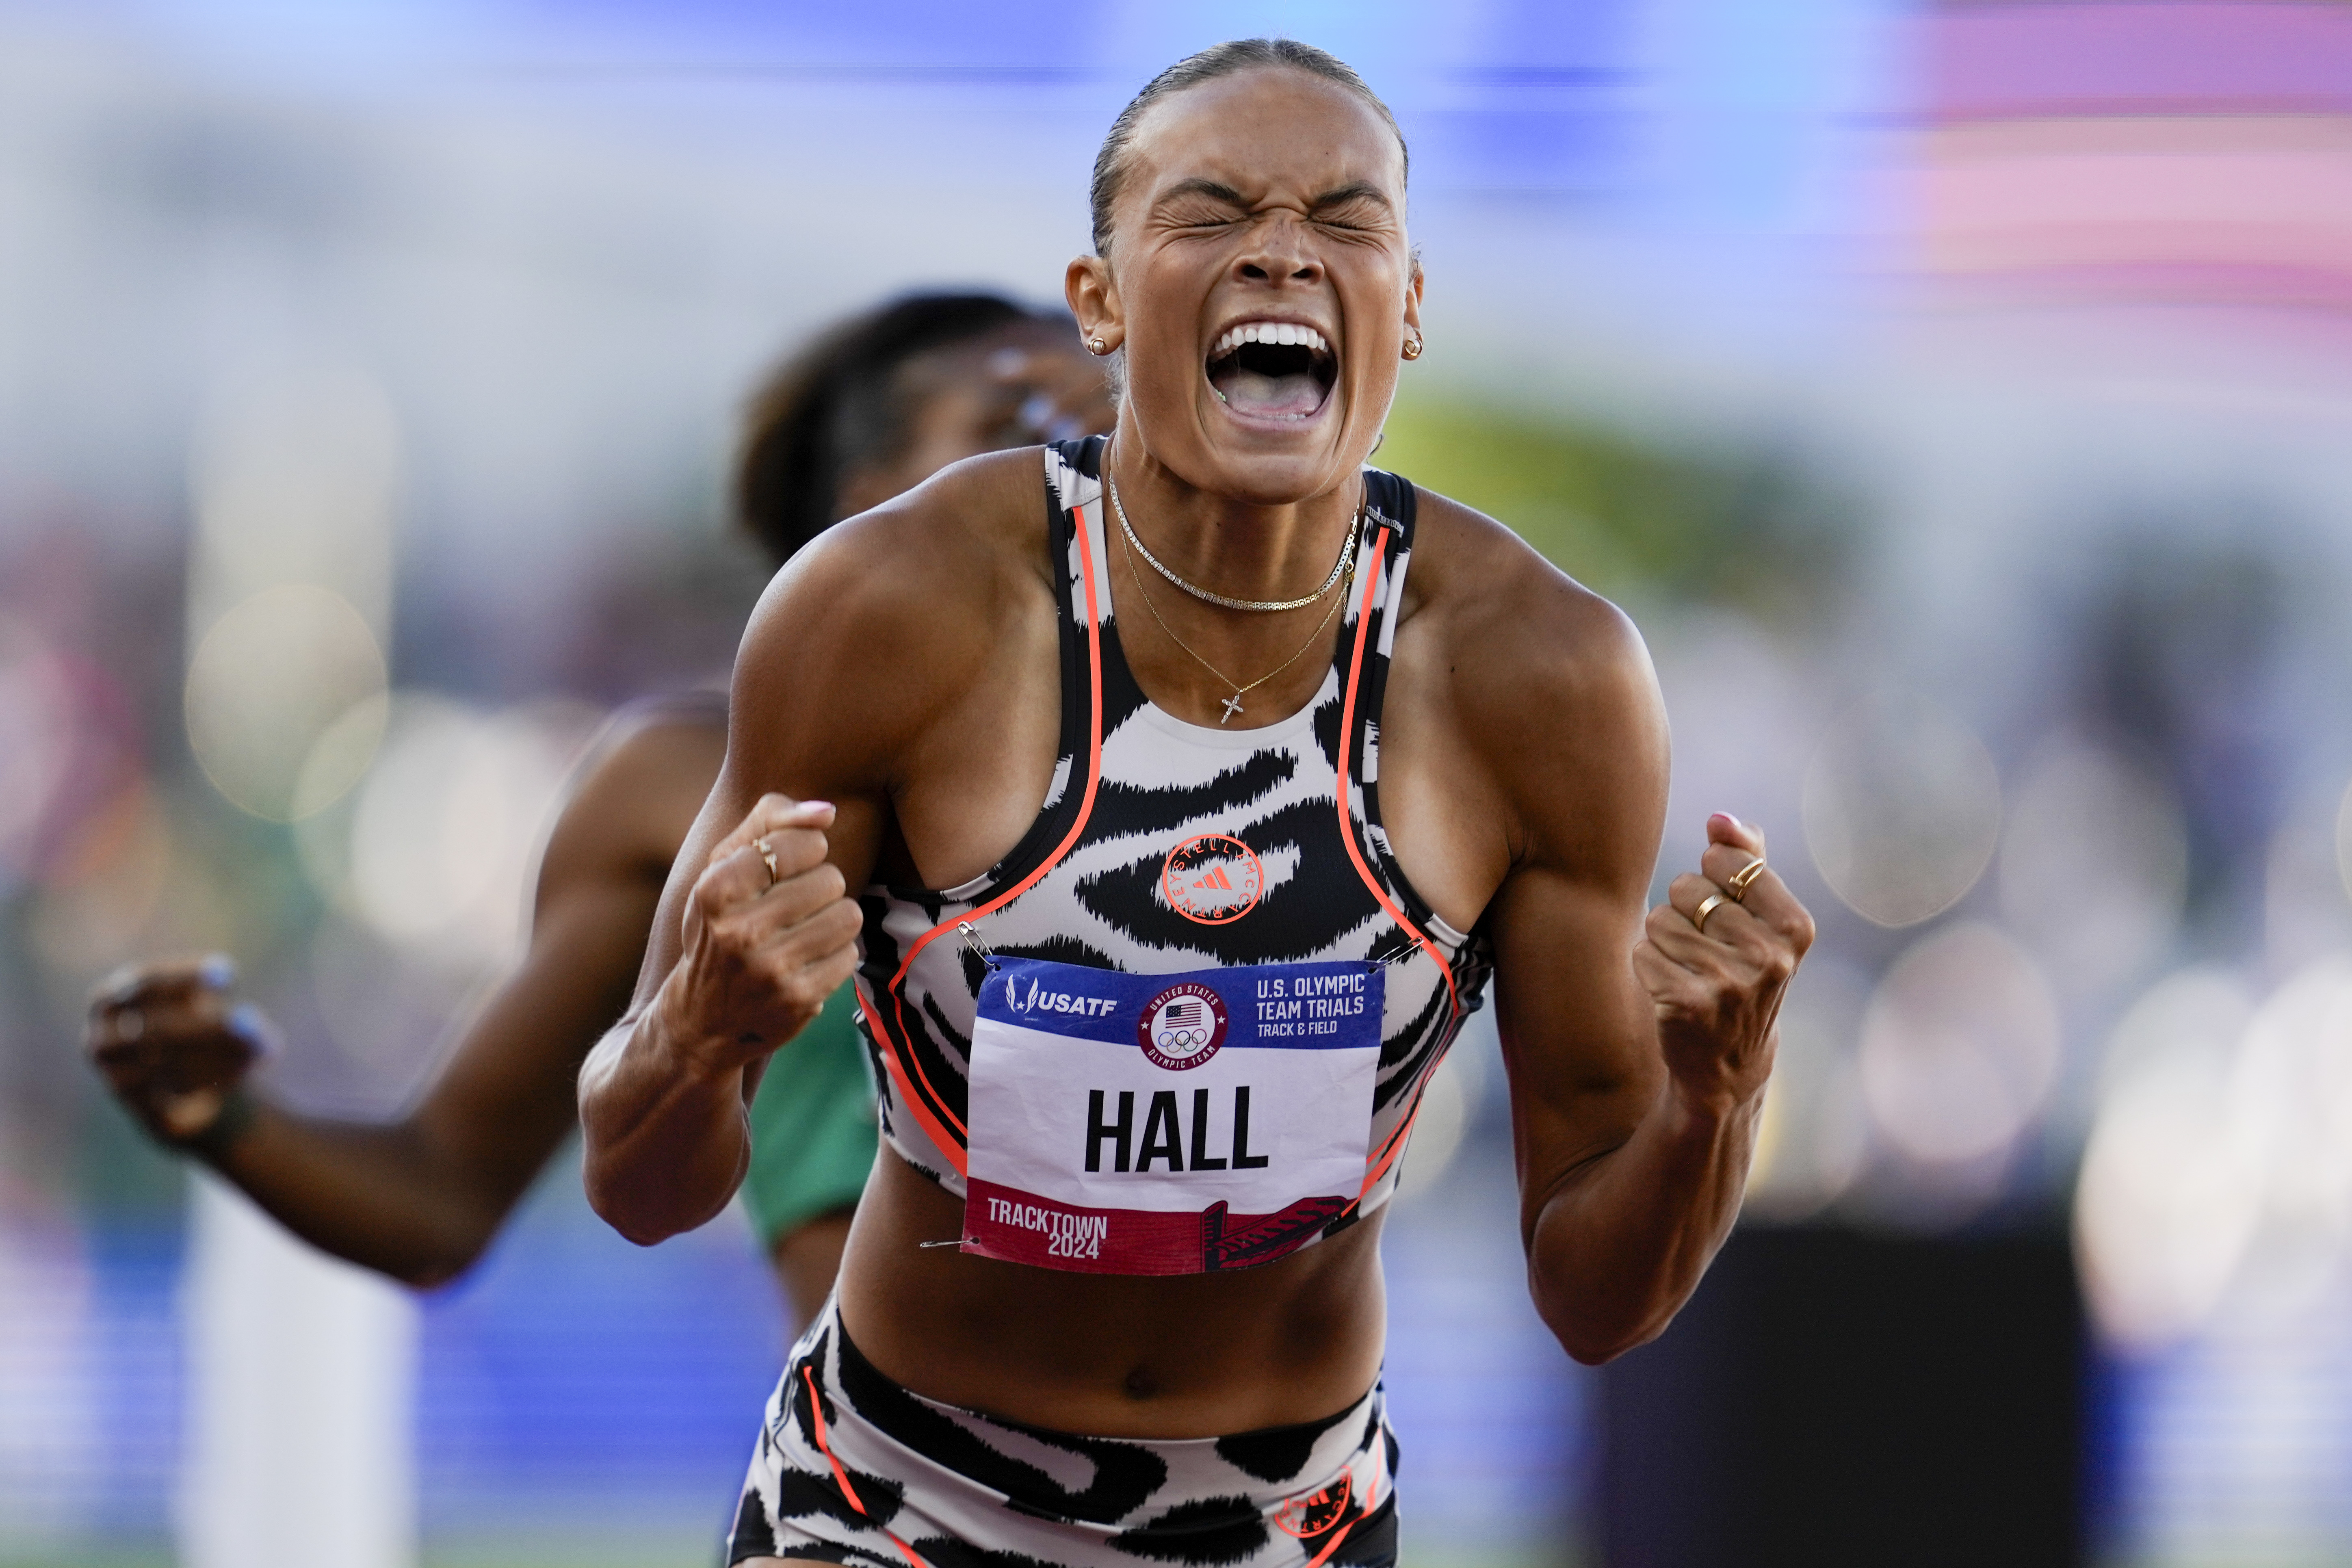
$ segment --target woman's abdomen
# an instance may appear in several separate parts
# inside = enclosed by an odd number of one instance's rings
[[[839,1292],[846,1328],[878,1370],[914,1392],[939,1401],[1046,1427],[1098,1436],[1209,1437],[1318,1419],[1355,1403],[1377,1377],[1386,1330],[1376,1215],[1326,1242],[1263,1267],[1230,1272],[1155,1277],[1068,1273],[961,1254],[953,1245],[961,1227],[962,1202],[928,1181],[885,1147],[857,1212],[843,1266]]]

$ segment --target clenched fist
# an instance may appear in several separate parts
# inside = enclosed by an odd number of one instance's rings
[[[706,1067],[723,1069],[754,1061],[788,1041],[811,1021],[855,968],[862,917],[839,872],[826,858],[834,808],[824,802],[796,802],[771,793],[712,850],[687,900],[682,919],[683,952],[656,998],[666,1033]]]
[[[1766,864],[1763,833],[1728,815],[1717,814],[1706,822],[1709,842],[1697,874],[1685,873],[1670,883],[1668,901],[1651,910],[1633,958],[1636,973],[1652,997],[1665,1066],[1688,1100],[1727,1110],[1755,1102],[1769,1075],[1777,1039],[1777,1014],[1788,983],[1815,937],[1809,912]]]
[[[215,955],[204,959],[145,964],[117,972],[94,991],[89,1006],[86,1040],[90,1055],[116,1096],[160,1142],[188,1145],[213,1131],[255,1061],[274,1049],[275,1034],[257,1007],[230,1002],[236,967],[226,956]]]

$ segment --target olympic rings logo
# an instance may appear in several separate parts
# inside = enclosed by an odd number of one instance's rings
[[[1229,1023],[1224,1002],[1213,988],[1195,983],[1180,983],[1160,993],[1143,1006],[1138,1026],[1138,1042],[1147,1058],[1164,1070],[1184,1070],[1200,1066],[1214,1056],[1222,1046]]]

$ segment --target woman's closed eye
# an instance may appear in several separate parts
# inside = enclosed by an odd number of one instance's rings
[[[1247,216],[1230,208],[1201,208],[1171,213],[1167,220],[1171,227],[1181,229],[1214,229],[1226,227],[1244,221]]]

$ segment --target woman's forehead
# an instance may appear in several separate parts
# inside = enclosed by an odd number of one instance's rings
[[[1262,67],[1213,79],[1163,99],[1143,117],[1129,145],[1135,169],[1129,189],[1148,203],[1172,184],[1207,179],[1253,198],[1270,194],[1316,195],[1356,183],[1371,183],[1402,208],[1403,155],[1398,134],[1375,107],[1349,89],[1292,67]]]

